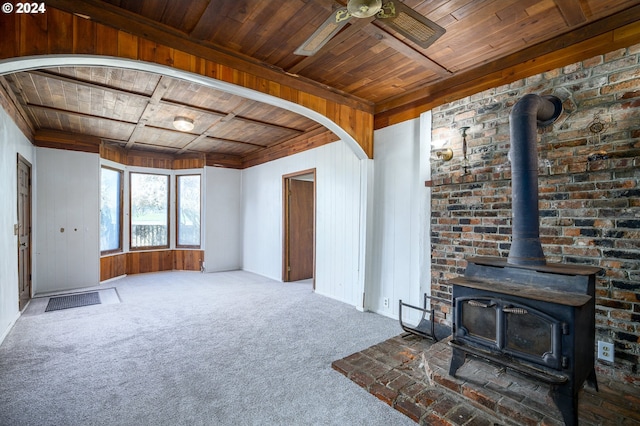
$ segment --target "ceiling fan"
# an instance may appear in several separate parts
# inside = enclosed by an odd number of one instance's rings
[[[333,11],[331,15],[294,53],[298,55],[312,56],[319,50],[342,28],[353,18],[371,18],[378,19],[386,25],[422,48],[426,48],[445,33],[445,29],[436,24],[398,0],[348,0],[346,7],[341,7]]]

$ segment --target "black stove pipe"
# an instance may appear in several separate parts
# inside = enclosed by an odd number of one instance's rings
[[[542,248],[539,235],[538,176],[537,126],[546,126],[551,124],[558,118],[562,111],[562,102],[556,96],[541,96],[534,94],[526,94],[514,106],[510,114],[510,135],[511,139],[509,156],[511,163],[512,185],[512,241],[507,263],[515,265],[545,265],[546,261]]]

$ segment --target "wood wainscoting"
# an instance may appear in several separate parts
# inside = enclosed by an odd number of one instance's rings
[[[199,271],[201,263],[204,259],[204,250],[159,250],[157,251],[131,252],[101,257],[100,262],[100,282],[110,279],[128,274],[133,274],[173,270],[182,270]]]

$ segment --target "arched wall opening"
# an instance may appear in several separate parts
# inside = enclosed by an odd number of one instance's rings
[[[54,67],[77,66],[90,67],[95,66],[120,68],[150,72],[183,80],[274,106],[292,111],[319,123],[335,134],[349,146],[359,160],[368,159],[367,154],[358,142],[345,130],[332,120],[316,111],[299,104],[264,93],[202,75],[154,63],[130,59],[93,55],[62,55],[47,55],[29,56],[7,59],[0,61],[0,75],[30,70]]]

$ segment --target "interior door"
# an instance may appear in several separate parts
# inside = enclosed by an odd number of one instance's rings
[[[315,184],[314,179],[290,177],[285,180],[286,201],[285,208],[285,266],[284,281],[295,281],[312,278],[314,274],[315,204]]]
[[[31,298],[31,230],[32,226],[31,221],[31,165],[22,157],[18,155],[17,170],[17,181],[18,185],[17,192],[18,198],[17,202],[18,216],[18,222],[16,231],[18,238],[18,273],[19,295],[19,309],[22,311]]]

